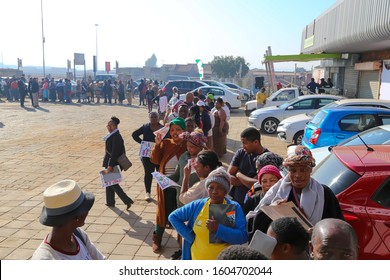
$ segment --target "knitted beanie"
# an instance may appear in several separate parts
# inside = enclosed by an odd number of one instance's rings
[[[216,169],[209,173],[208,178],[207,176],[205,186],[207,190],[208,188],[208,186],[213,182],[219,183],[225,189],[226,193],[229,193],[231,184],[231,181],[230,176],[224,168],[225,167],[220,167]]]
[[[262,176],[266,174],[270,174],[274,175],[279,179],[283,178],[282,177],[278,168],[273,165],[267,165],[260,169],[260,170],[258,174],[258,182],[262,182],[261,181]]]

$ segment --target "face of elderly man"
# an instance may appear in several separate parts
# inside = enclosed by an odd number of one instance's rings
[[[295,190],[299,193],[309,184],[311,176],[312,168],[312,167],[306,164],[293,164],[287,167],[289,172],[288,175]]]

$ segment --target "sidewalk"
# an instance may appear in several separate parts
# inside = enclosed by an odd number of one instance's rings
[[[88,216],[84,227],[90,238],[108,259],[126,259],[147,260],[168,259],[178,248],[175,230],[166,230],[163,239],[164,250],[161,255],[153,253],[151,247],[155,217],[156,201],[148,203],[144,199],[143,168],[138,156],[139,144],[132,140],[131,133],[143,124],[148,122],[146,107],[97,104],[60,104],[40,103],[41,108],[35,109],[31,107],[31,102],[27,99],[25,108],[21,108],[18,103],[0,103],[0,173],[2,178],[0,184],[0,259],[17,260],[28,260],[50,230],[39,223],[39,217],[42,207],[42,193],[50,185],[64,179],[75,179],[83,190],[93,192],[96,197],[95,203]],[[105,204],[105,192],[100,186],[98,171],[100,171],[104,154],[104,144],[102,137],[107,134],[106,123],[113,114],[121,120],[119,128],[124,139],[127,153],[133,165],[125,174],[125,182],[122,186],[126,193],[136,201],[127,213],[119,198],[116,198],[116,208],[108,208]],[[241,147],[240,132],[248,126],[243,108],[232,111],[228,138],[228,153],[220,160],[227,165],[235,151]],[[284,156],[286,152],[286,145],[278,140],[276,135],[268,136],[263,135],[262,140],[263,145],[272,151]],[[155,183],[153,183],[152,198],[156,199]]]

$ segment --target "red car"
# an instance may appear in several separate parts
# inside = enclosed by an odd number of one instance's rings
[[[357,233],[359,244],[359,259],[383,259],[390,260],[390,145],[370,145],[369,147],[362,144],[361,146],[337,146],[333,148],[332,153],[323,160],[313,171],[313,178],[332,189],[338,199],[346,221],[351,224]]]

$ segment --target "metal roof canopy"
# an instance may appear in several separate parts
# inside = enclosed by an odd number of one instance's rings
[[[262,63],[271,62],[289,62],[293,61],[304,62],[320,60],[327,59],[338,59],[342,58],[342,54],[340,53],[322,53],[320,54],[307,54],[287,55],[282,55],[264,56],[264,59]]]

